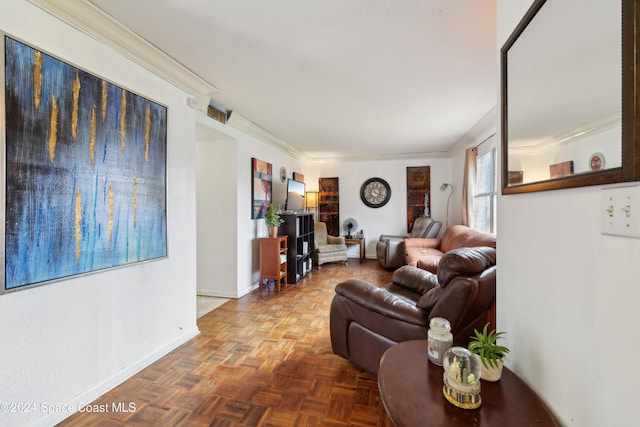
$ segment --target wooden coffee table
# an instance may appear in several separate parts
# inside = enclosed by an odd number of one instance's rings
[[[443,369],[428,361],[426,339],[399,343],[387,350],[381,359],[378,374],[379,390],[385,409],[396,427],[453,426],[558,426],[557,422],[547,407],[531,388],[511,371],[505,367],[500,381],[494,383],[481,381],[481,392],[482,404],[479,409],[469,410],[457,408],[446,400],[442,393],[443,381]]]

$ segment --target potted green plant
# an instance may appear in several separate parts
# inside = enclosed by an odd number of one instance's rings
[[[285,221],[276,213],[275,206],[272,202],[269,206],[265,215],[265,222],[268,227],[268,235],[273,238],[277,237],[278,233],[278,227]]]
[[[489,381],[498,381],[501,376],[503,365],[503,359],[510,350],[509,348],[497,344],[497,340],[503,336],[506,332],[498,332],[494,329],[488,332],[488,322],[481,332],[474,330],[474,335],[468,346],[469,351],[477,355],[481,362],[481,379]]]

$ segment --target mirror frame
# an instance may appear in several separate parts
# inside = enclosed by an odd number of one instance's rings
[[[619,167],[558,178],[508,186],[508,89],[507,85],[508,51],[546,2],[546,0],[536,0],[501,49],[501,89],[502,189],[502,194],[514,194],[625,182],[640,180],[640,109],[638,61],[640,34],[640,0],[622,0],[622,101],[622,139],[621,143],[622,165]]]

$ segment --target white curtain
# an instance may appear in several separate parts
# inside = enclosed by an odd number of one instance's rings
[[[466,148],[465,157],[465,162],[463,183],[462,190],[462,224],[471,227],[473,211],[473,198],[476,185],[476,172],[477,152],[477,148]]]

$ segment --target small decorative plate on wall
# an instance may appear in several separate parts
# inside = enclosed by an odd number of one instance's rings
[[[360,191],[360,197],[364,204],[372,208],[378,208],[384,206],[389,200],[391,196],[391,190],[389,184],[384,179],[375,177],[366,180],[362,185]]]
[[[287,172],[285,167],[283,165],[280,169],[280,178],[281,182],[285,182],[287,178]]]
[[[599,170],[604,168],[605,164],[605,159],[603,154],[601,153],[595,153],[590,156],[589,163],[589,165],[592,170]]]

